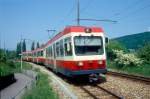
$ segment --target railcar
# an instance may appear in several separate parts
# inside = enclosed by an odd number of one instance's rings
[[[32,62],[39,64],[44,64],[45,62],[45,58],[43,54],[43,48],[38,48],[32,51]]]
[[[46,66],[51,68],[55,71],[63,74],[70,77],[82,75],[101,74],[99,73],[105,74],[107,71],[106,66],[106,62],[105,43],[105,38],[103,29],[98,27],[94,27],[74,26],[68,26],[70,27],[66,27],[63,31],[56,35],[56,36],[46,43],[44,50],[46,60],[45,63]]]
[[[22,57],[23,61],[33,62],[32,61],[32,51],[25,51],[27,52],[22,52]]]

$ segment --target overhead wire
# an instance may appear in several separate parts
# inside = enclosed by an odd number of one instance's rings
[[[57,21],[59,22],[55,25],[58,27],[63,23],[65,22],[66,18],[72,14],[75,7],[75,2],[72,7],[65,16],[66,17],[63,17],[59,20],[61,21]],[[53,35],[54,37],[57,33],[57,30]]]
[[[92,0],[92,3],[91,0],[88,0],[86,4],[85,2],[86,6],[85,6],[79,11],[82,13],[86,12],[87,8],[91,7],[94,1],[95,0]]]
[[[150,7],[150,3],[149,5],[147,5],[138,9],[135,10],[131,12],[123,17],[118,19],[119,20],[123,20],[128,18],[132,16],[130,15],[134,15],[140,12],[140,11],[144,11],[143,10]]]
[[[121,11],[116,13],[111,16],[112,17],[120,16],[124,14],[128,12],[129,10],[133,8],[137,5],[141,3],[142,0],[138,0],[134,2],[133,2],[126,7],[121,10]],[[125,13],[124,13],[124,12],[125,12]]]

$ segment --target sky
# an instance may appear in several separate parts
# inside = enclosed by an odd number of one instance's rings
[[[3,49],[5,45],[5,48],[10,50],[14,50],[16,49],[17,41],[18,43],[21,39],[22,38],[29,39],[31,40],[26,40],[27,48],[28,49],[30,49],[31,43],[33,41],[37,42],[38,40],[40,43],[45,43],[49,40],[49,36],[54,35],[54,33],[52,32],[47,32],[48,29],[55,29],[57,33],[64,29],[64,27],[68,26],[69,25],[76,25],[77,7],[77,0],[0,0],[0,47]],[[150,0],[80,0],[80,18],[98,19],[100,20],[107,19],[115,21],[117,21],[117,23],[107,22],[97,21],[99,22],[93,21],[81,21],[81,25],[88,26],[95,26],[102,27],[109,38],[113,38],[122,36],[127,35],[143,32],[150,30]]]

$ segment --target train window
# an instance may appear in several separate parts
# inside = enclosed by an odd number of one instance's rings
[[[53,55],[55,59],[56,57],[56,51],[55,48],[56,50],[56,45],[54,43],[53,46]]]
[[[63,40],[60,40],[60,56],[64,56],[64,51],[63,44]]]
[[[49,50],[49,56],[52,57],[52,47],[50,45]]]
[[[48,56],[51,57],[51,52],[50,54],[51,48],[51,46],[49,46],[48,49]]]
[[[40,56],[40,52],[37,52],[37,56]]]
[[[40,54],[40,56],[43,56],[43,51],[41,51]]]
[[[46,48],[46,57],[48,57],[48,48]]]
[[[46,57],[51,57],[52,55],[51,50],[52,52],[52,49],[50,45],[46,50]],[[41,55],[43,56],[43,51],[41,51]]]
[[[34,57],[36,57],[36,52],[34,52]]]
[[[74,36],[75,50],[75,54],[78,55],[99,55],[103,53],[103,46],[102,37],[96,36],[76,36],[75,38]]]
[[[58,41],[56,44],[56,56],[59,57],[60,55],[60,43]]]
[[[69,37],[67,38],[66,38],[64,42],[65,52],[65,56],[71,56],[72,54],[72,49],[71,38]]]
[[[40,50],[38,53],[37,51],[37,55],[38,57],[42,55],[40,55]]]

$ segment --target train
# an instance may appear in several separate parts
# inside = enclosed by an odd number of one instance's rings
[[[86,76],[105,74],[107,73],[106,59],[106,55],[105,46],[106,45],[108,41],[105,36],[104,30],[100,27],[96,27],[78,26],[69,26],[62,29],[64,30],[60,32],[52,38],[41,47],[31,51],[22,52],[22,56],[24,61],[35,62],[33,63],[42,64],[49,68],[57,73],[60,73],[68,77],[77,77],[85,75]]]

